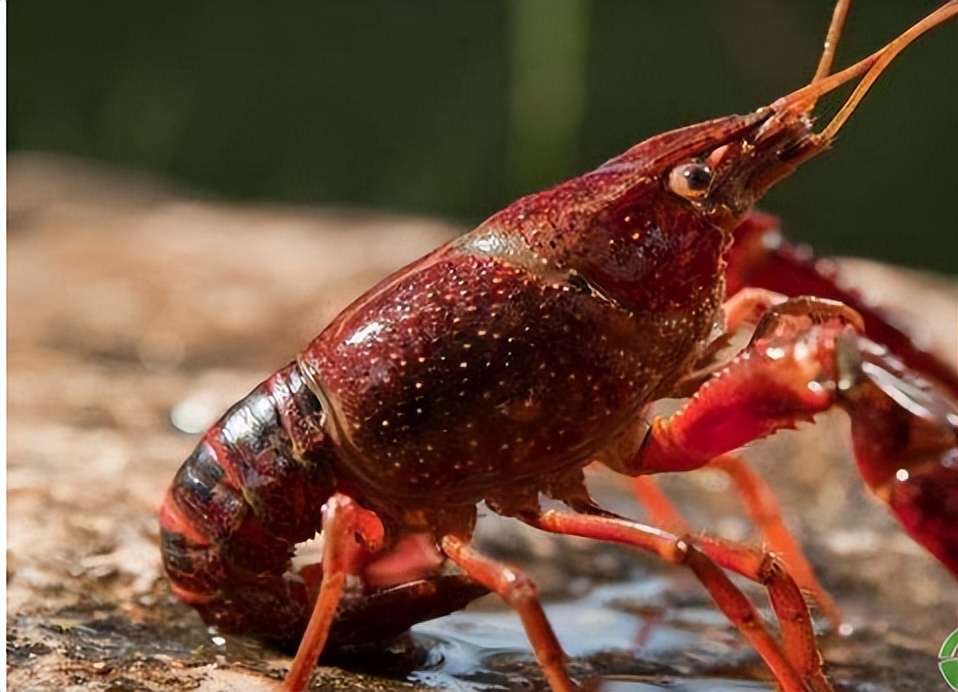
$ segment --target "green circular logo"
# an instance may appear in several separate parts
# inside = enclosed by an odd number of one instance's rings
[[[944,641],[939,652],[939,669],[946,682],[951,689],[958,691],[958,629],[955,629]]]

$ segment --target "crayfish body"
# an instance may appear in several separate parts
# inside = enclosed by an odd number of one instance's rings
[[[755,303],[767,310],[769,335],[789,325],[790,358],[774,355],[761,338],[707,384],[682,415],[647,425],[650,404],[680,390],[708,366],[737,323],[726,299],[726,268],[736,231],[768,189],[827,146],[845,116],[816,134],[809,113],[819,96],[860,75],[868,84],[913,37],[958,12],[954,1],[881,52],[748,115],[725,117],[653,137],[581,177],[517,201],[476,228],[384,280],[343,311],[294,361],[270,377],[214,424],[178,473],[160,511],[164,561],[175,594],[224,631],[245,631],[287,644],[303,640],[284,690],[303,690],[323,648],[391,637],[417,622],[458,609],[483,592],[495,591],[518,611],[549,684],[556,690],[576,689],[529,577],[486,557],[470,545],[478,502],[542,530],[624,543],[690,568],[765,660],[779,684],[788,689],[828,690],[809,617],[798,586],[775,555],[713,539],[694,541],[611,514],[592,503],[584,482],[583,467],[596,460],[628,476],[695,469],[741,445],[837,405],[842,391],[832,363],[857,325],[854,312],[821,300],[795,326],[792,313],[808,303],[789,303],[784,311],[769,294]],[[723,568],[766,585],[782,625],[779,643]],[[323,533],[322,564],[292,570],[289,562],[296,545]],[[540,494],[566,504],[568,514],[540,509]],[[727,386],[741,392],[729,399],[713,396]]]

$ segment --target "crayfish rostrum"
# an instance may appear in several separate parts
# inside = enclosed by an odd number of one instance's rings
[[[210,428],[178,473],[161,509],[163,559],[174,593],[223,630],[248,632],[279,642],[302,642],[282,690],[304,690],[323,647],[387,638],[422,620],[453,611],[489,590],[516,609],[552,689],[576,689],[532,581],[520,571],[484,556],[470,544],[479,502],[541,530],[627,544],[690,568],[767,664],[779,685],[788,690],[830,690],[800,585],[821,591],[797,551],[768,532],[785,556],[709,537],[691,538],[612,514],[591,501],[582,469],[595,461],[632,478],[715,465],[748,477],[732,450],[835,406],[850,413],[861,472],[911,533],[953,572],[957,572],[955,461],[957,418],[954,405],[909,371],[922,372],[955,395],[955,378],[881,320],[823,296],[786,299],[726,271],[755,268],[732,241],[771,224],[752,207],[771,187],[826,148],[871,84],[901,49],[921,33],[958,14],[958,2],[951,1],[877,53],[844,70],[830,75],[835,40],[848,3],[840,1],[818,73],[809,85],[748,115],[724,117],[652,137],[583,176],[517,201],[476,228],[389,277],[347,308],[290,363],[257,387]],[[781,636],[774,637],[725,569],[767,586]],[[838,114],[819,132],[810,114],[820,96],[858,77],[861,81]],[[750,344],[727,363],[715,362],[729,334],[761,314]],[[696,393],[679,414],[647,424],[650,405],[662,397]],[[322,533],[322,563],[291,569],[294,547]],[[825,276],[808,269],[813,292],[851,298]],[[760,261],[785,264],[794,259],[781,247]],[[541,494],[564,504],[569,511],[542,510]]]

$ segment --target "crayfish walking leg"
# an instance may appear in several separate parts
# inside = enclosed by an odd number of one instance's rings
[[[807,608],[798,587],[775,557],[763,551],[713,539],[702,540],[679,536],[614,515],[602,509],[576,504],[577,514],[564,514],[553,511],[523,514],[519,517],[530,525],[548,532],[592,538],[627,545],[655,554],[667,562],[687,566],[707,589],[718,606],[761,656],[784,689],[802,692],[831,692],[832,688],[826,679]],[[728,569],[767,587],[772,605],[778,617],[783,639],[783,647],[772,637],[755,608],[721,568]]]
[[[827,617],[834,628],[840,629],[843,623],[840,609],[816,577],[800,546],[784,523],[781,508],[773,491],[759,474],[755,473],[743,459],[733,454],[724,454],[717,457],[703,467],[716,469],[727,475],[735,485],[742,499],[747,516],[759,530],[766,546],[783,560],[789,572],[803,590],[812,595],[816,605]],[[692,528],[660,489],[651,476],[636,476],[632,482],[633,491],[647,512],[652,523],[678,533],[692,533]]]

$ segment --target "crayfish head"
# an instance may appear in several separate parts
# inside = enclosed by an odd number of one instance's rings
[[[840,1],[833,23],[819,69],[811,83],[738,120],[747,125],[734,133],[724,132],[722,125],[736,121],[736,115],[660,136],[673,139],[686,135],[699,134],[699,128],[713,129],[712,141],[696,141],[700,148],[685,159],[659,169],[660,182],[669,192],[695,206],[700,215],[730,233],[744,215],[773,185],[787,177],[802,164],[828,148],[840,129],[858,106],[871,86],[904,48],[923,33],[958,15],[958,0],[952,0],[910,28],[878,51],[840,72],[829,74],[835,42],[849,4]],[[813,132],[813,111],[819,98],[854,80],[859,80],[853,91],[835,115],[820,132]],[[686,153],[688,146],[673,147],[673,153]],[[679,142],[685,146],[694,142]]]
[[[814,142],[811,118],[804,114],[781,113],[768,106],[742,118],[752,124],[734,138],[716,139],[692,157],[678,162],[662,174],[661,183],[669,194],[682,198],[712,223],[731,233],[740,220],[773,185],[787,177],[803,162],[823,149],[824,145]]]
[[[727,244],[740,220],[772,186],[792,173],[799,165],[827,147],[827,142],[819,142],[812,130],[813,120],[808,114],[767,106],[746,115],[731,115],[664,133],[648,139],[608,162],[586,177],[603,179],[601,190],[613,189],[618,199],[646,200],[663,214],[686,220],[685,225],[677,224],[698,231],[707,227],[722,229]],[[619,186],[630,188],[623,193]]]
[[[825,147],[812,142],[812,119],[803,114],[776,111],[773,107],[765,107],[749,114],[723,117],[664,133],[643,142],[599,168],[594,173],[608,178],[622,172],[630,172],[663,205],[683,207],[701,222],[724,229],[727,238],[743,216],[774,184],[788,176],[803,162]]]

